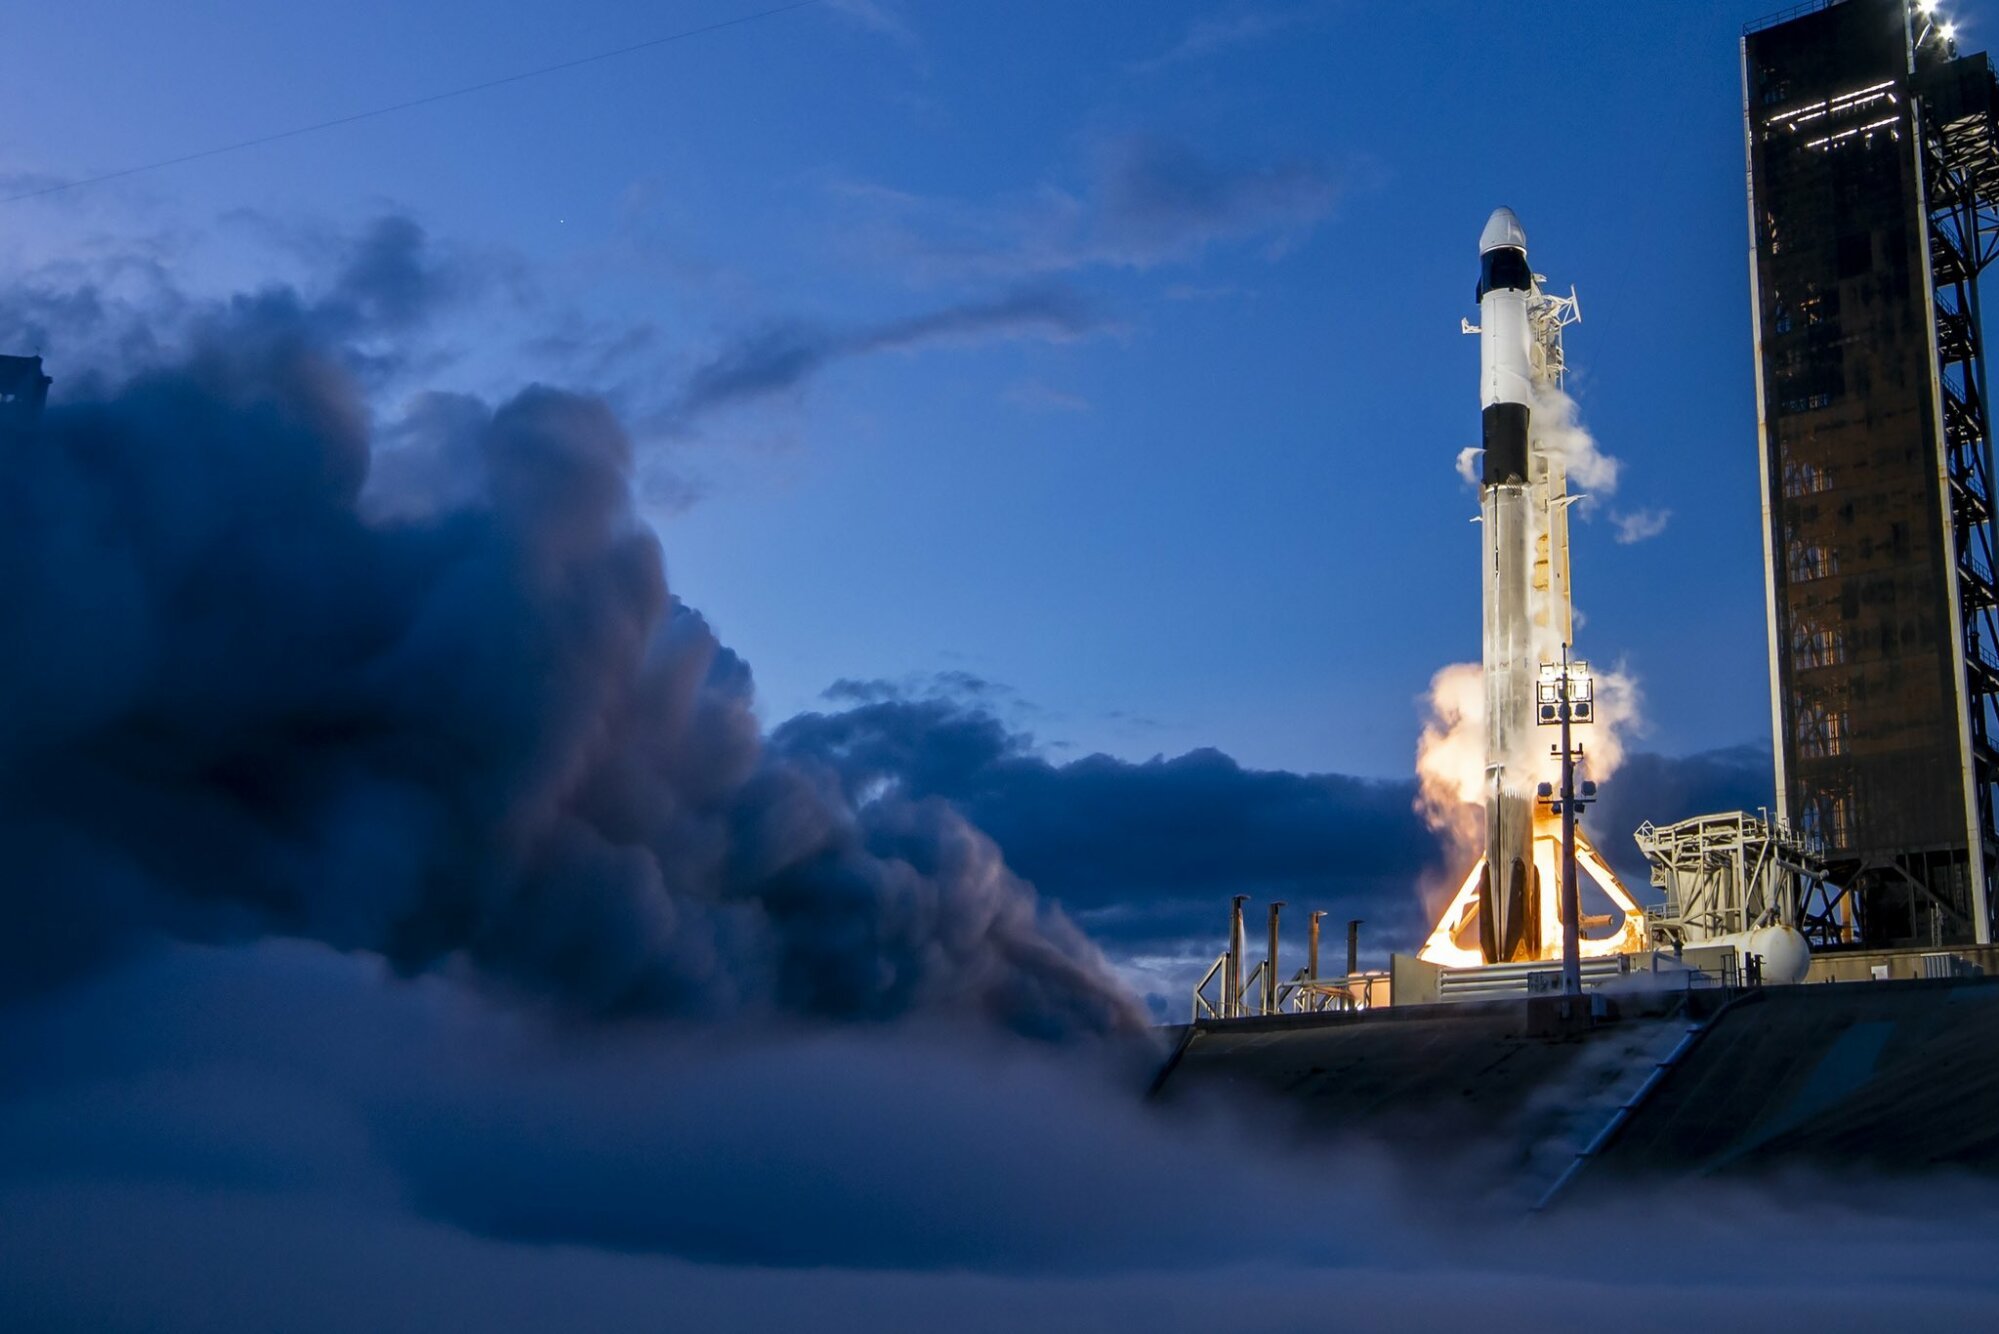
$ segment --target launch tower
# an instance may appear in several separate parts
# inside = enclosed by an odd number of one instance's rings
[[[1742,53],[1770,663],[1778,818],[1824,842],[1828,879],[1847,888],[1838,930],[1878,945],[1989,942],[1999,845],[1994,803],[1999,754],[1999,586],[1995,586],[1992,463],[1977,278],[1999,251],[1999,89],[1985,55],[1959,55],[1945,0],[1825,0],[1744,30]]]

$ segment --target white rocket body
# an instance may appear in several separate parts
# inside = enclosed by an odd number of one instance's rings
[[[1510,208],[1493,213],[1480,237],[1480,376],[1483,446],[1481,509],[1485,561],[1483,587],[1483,662],[1487,731],[1487,858],[1481,893],[1481,951],[1489,963],[1540,957],[1540,891],[1533,852],[1536,771],[1531,761],[1539,660],[1535,639],[1534,591],[1536,546],[1534,478],[1530,447],[1534,365],[1529,304],[1534,294],[1534,277],[1527,263],[1524,232]]]
[[[1573,640],[1569,551],[1567,460],[1582,442],[1561,389],[1565,365],[1562,330],[1580,318],[1576,297],[1544,293],[1528,262],[1525,232],[1510,208],[1494,211],[1480,235],[1479,327],[1479,371],[1484,461],[1479,479],[1481,513],[1482,663],[1485,715],[1486,846],[1417,955],[1427,962],[1455,968],[1562,958],[1566,925],[1560,904],[1565,842],[1561,817],[1539,801],[1538,787],[1561,773],[1550,732],[1540,727],[1542,669],[1563,659]],[[1644,914],[1579,829],[1575,831],[1576,868],[1609,900],[1610,916],[1579,906],[1574,924],[1580,957],[1601,957],[1642,948]],[[1577,725],[1591,725],[1578,706]]]

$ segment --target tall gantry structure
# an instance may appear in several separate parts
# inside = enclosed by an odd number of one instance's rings
[[[1945,0],[1818,0],[1744,30],[1742,57],[1769,643],[1779,819],[1823,841],[1828,879],[1849,889],[1842,907],[1846,931],[1873,944],[1920,945],[1991,941],[1999,842],[1999,584],[1995,584],[1993,470],[1977,280],[1999,250],[1999,89],[1986,56],[1958,52]]]

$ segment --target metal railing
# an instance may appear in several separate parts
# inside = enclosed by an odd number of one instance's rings
[[[1747,22],[1742,29],[1742,35],[1746,36],[1831,7],[1842,0],[1805,0],[1784,10]]]

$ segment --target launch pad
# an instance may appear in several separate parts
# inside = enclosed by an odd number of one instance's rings
[[[1450,810],[1482,815],[1480,849],[1415,957],[1393,959],[1387,972],[1360,973],[1351,932],[1347,973],[1337,978],[1320,976],[1317,913],[1312,914],[1307,965],[1285,979],[1278,963],[1280,904],[1270,905],[1268,953],[1251,968],[1245,956],[1241,895],[1232,910],[1228,947],[1193,990],[1194,1021],[1370,1009],[1393,1004],[1558,990],[1572,997],[1641,971],[1675,973],[1688,985],[1732,985],[1770,964],[1780,982],[1802,981],[1809,954],[1793,913],[1675,916],[1670,937],[1653,931],[1646,912],[1577,825],[1578,809],[1594,798],[1594,784],[1577,776],[1586,750],[1575,734],[1601,723],[1589,665],[1573,658],[1569,509],[1587,497],[1569,492],[1570,465],[1589,451],[1564,391],[1564,331],[1581,319],[1577,297],[1551,294],[1528,262],[1526,230],[1510,208],[1492,212],[1479,236],[1478,325],[1461,320],[1464,333],[1478,336],[1482,447],[1459,457],[1467,478],[1475,455],[1480,490],[1482,629],[1478,717],[1463,721],[1483,732],[1476,760],[1468,744],[1453,751],[1465,771],[1450,775]],[[1780,899],[1760,882],[1735,888],[1768,906]],[[1544,745],[1550,727],[1559,729],[1559,744]]]
[[[1999,1174],[1999,1061],[1999,879],[1999,585],[1993,574],[1999,544],[1978,283],[1999,254],[1999,76],[1986,56],[1960,54],[1945,0],[1815,0],[1745,28],[1742,47],[1762,505],[1776,781],[1773,809],[1700,814],[1636,830],[1653,891],[1640,901],[1572,824],[1580,799],[1567,729],[1552,764],[1532,686],[1556,665],[1570,673],[1569,481],[1583,474],[1563,379],[1562,333],[1579,312],[1528,266],[1525,230],[1509,209],[1494,211],[1480,236],[1477,298],[1483,447],[1460,456],[1460,472],[1480,487],[1482,646],[1475,700],[1466,667],[1437,676],[1438,745],[1425,735],[1423,807],[1468,865],[1417,953],[1390,955],[1389,967],[1321,977],[1317,954],[1285,980],[1273,904],[1267,955],[1250,967],[1237,898],[1228,949],[1202,981],[1155,1096],[1261,1088],[1278,1095],[1288,1124],[1405,1150],[1411,1168],[1473,1178],[1534,1208],[1629,1181],[1782,1171]]]
[[[1988,1112],[1999,1091],[1999,978],[1956,977],[1852,986],[1634,988],[1586,997],[1545,996],[1200,1022],[1182,1027],[1152,1091],[1164,1103],[1226,1095],[1242,1100],[1247,1115],[1261,1108],[1273,1132],[1382,1148],[1416,1174],[1434,1173],[1454,1192],[1537,1210],[1639,1182],[1809,1170],[1869,1192],[1879,1188],[1853,1172],[1918,1173],[1949,1169],[1999,1175],[1999,1137]]]

